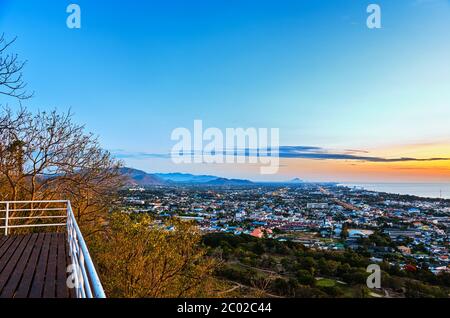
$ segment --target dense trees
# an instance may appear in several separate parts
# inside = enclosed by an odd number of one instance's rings
[[[252,237],[243,235],[237,237],[233,235],[221,233],[212,233],[205,236],[203,240],[209,248],[212,255],[216,249],[222,249],[227,251],[224,260],[228,261],[215,273],[220,277],[247,285],[253,280],[262,278],[265,273],[277,274],[276,279],[272,280],[267,288],[270,293],[285,297],[365,297],[370,296],[370,291],[366,286],[366,280],[369,274],[366,269],[371,262],[368,258],[352,250],[338,251],[323,251],[306,248],[300,244],[291,242],[283,242],[267,239],[256,239]],[[443,297],[448,291],[449,274],[435,275],[425,269],[419,269],[411,274],[385,262],[380,264],[382,271],[382,287],[391,289],[391,293],[412,297]],[[383,236],[374,236],[372,241],[382,245],[389,244]],[[259,255],[253,252],[255,248],[264,250],[263,254]],[[247,263],[252,263],[251,270],[246,267]]]
[[[205,256],[205,249],[199,244],[201,238],[198,229],[193,223],[176,220],[171,220],[164,224],[155,224],[149,216],[145,215],[133,218],[123,213],[114,213],[111,217],[107,233],[99,233],[95,243],[92,247],[108,295],[114,297],[181,297],[214,296],[211,290],[214,282],[211,278],[211,274],[216,265],[216,261],[211,258]]]

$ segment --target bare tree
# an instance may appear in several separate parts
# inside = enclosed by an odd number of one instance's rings
[[[77,219],[86,223],[98,222],[99,211],[104,211],[110,204],[116,191],[122,184],[122,178],[119,171],[120,163],[111,157],[110,153],[102,149],[96,137],[91,134],[85,132],[84,126],[73,123],[71,113],[41,112],[33,114],[22,108],[18,112],[14,112],[6,107],[0,117],[0,184],[2,188],[1,194],[3,199],[14,200],[39,200],[68,199],[72,200]]]
[[[27,61],[20,61],[17,54],[11,54],[7,53],[7,49],[17,40],[15,38],[9,41],[6,40],[3,33],[0,37],[0,94],[5,95],[16,98],[20,100],[27,99],[33,96],[25,90],[27,85],[24,81],[22,71]]]

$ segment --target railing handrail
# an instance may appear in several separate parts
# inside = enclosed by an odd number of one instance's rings
[[[84,277],[85,282],[84,283],[90,290],[91,284],[93,293],[89,296],[96,298],[106,298],[106,296],[102,285],[92,260],[86,244],[75,218],[71,205],[70,201],[67,201],[68,217],[68,232],[70,232],[69,224],[73,221],[73,226],[76,232],[77,240],[83,256],[82,256],[81,260],[83,260],[87,268],[87,275],[84,270],[84,264],[82,264],[82,275],[89,277]],[[70,233],[68,238],[70,241]]]
[[[0,225],[0,229],[4,230],[4,235],[8,235],[11,229],[30,228],[55,227],[62,227],[66,226],[66,223],[54,223],[13,225],[11,222],[21,220],[39,220],[60,219],[67,218],[67,200],[30,200],[26,201],[0,201],[0,216],[3,212],[5,217],[0,217],[0,221],[4,221],[4,225]],[[65,211],[64,215],[42,216],[23,217],[11,216],[12,213],[37,212],[55,212],[58,211]],[[49,207],[41,207],[42,204],[64,204],[64,207],[53,208]],[[31,205],[31,208],[22,207],[25,205]],[[16,205],[20,205],[21,207],[16,207]],[[5,206],[4,209],[1,207]]]
[[[74,214],[69,200],[40,200],[36,201],[0,201],[0,205],[6,205],[5,210],[0,209],[0,213],[5,213],[5,217],[0,218],[0,221],[4,221],[5,226],[0,226],[0,229],[5,229],[5,235],[8,235],[10,229],[20,228],[45,227],[66,227],[69,252],[72,263],[71,269],[75,285],[75,293],[78,298],[106,298],[104,290],[92,260],[88,249]],[[65,215],[26,217],[11,217],[9,213],[16,212],[27,212],[38,211],[44,212],[47,211],[66,211]],[[52,219],[59,219],[66,218],[66,223],[60,223],[28,224],[14,225],[10,224],[10,221],[19,220]],[[37,204],[64,204],[66,207],[58,208],[23,208],[15,209],[11,206],[16,204]]]

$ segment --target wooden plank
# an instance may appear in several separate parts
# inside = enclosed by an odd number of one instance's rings
[[[41,298],[45,280],[47,265],[49,254],[50,244],[51,238],[51,234],[44,234],[44,240],[37,266],[36,265],[35,273],[29,295],[30,298]]]
[[[57,270],[56,298],[69,298],[69,293],[67,283],[67,267],[68,265],[66,261],[66,254],[67,256],[66,248],[66,235],[63,233],[58,234],[58,235]]]
[[[34,246],[38,236],[38,234],[33,234],[28,236],[29,238],[28,242],[27,242],[22,254],[14,266],[11,270],[12,272],[9,279],[8,283],[4,286],[3,291],[0,286],[0,297],[5,298],[12,298],[16,289],[19,285],[30,256],[34,248]],[[26,242],[25,238],[22,242]]]
[[[8,236],[3,245],[1,246],[0,251],[0,260],[1,260],[4,253],[6,253],[6,252],[11,244],[15,241],[13,240],[17,237],[12,236]]]
[[[12,243],[9,247],[4,253],[0,260],[0,276],[3,270],[6,266],[19,245],[24,238],[24,236],[15,236],[11,238],[12,242]]]
[[[40,233],[34,245],[34,248],[26,266],[22,279],[20,283],[14,296],[16,298],[27,298],[29,294],[30,288],[37,265],[44,241],[45,235],[46,234]]]
[[[69,290],[67,286],[67,266],[71,261],[68,250],[69,250],[65,233],[40,234],[36,233],[24,236],[9,236],[1,239],[0,252],[0,298],[24,298],[28,297],[33,298],[55,298],[53,297],[63,298],[74,297],[74,290]]]
[[[31,235],[25,235],[21,237],[20,244],[14,250],[0,274],[0,294],[2,293],[3,289],[8,282],[11,281],[12,275],[18,264],[19,260],[24,252],[31,237]],[[20,276],[19,277],[16,283],[18,283]]]
[[[47,268],[46,272],[44,285],[43,298],[56,298],[56,277],[57,263],[58,241],[58,233],[51,233],[51,239],[49,255],[47,263]]]
[[[0,236],[0,248],[6,240],[7,240],[8,236]]]

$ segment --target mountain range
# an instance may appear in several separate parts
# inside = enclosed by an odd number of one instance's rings
[[[148,173],[144,171],[127,167],[123,167],[120,171],[127,179],[129,184],[140,185],[138,186],[160,185],[183,184],[219,185],[221,186],[226,185],[250,185],[254,183],[252,181],[240,179],[230,179],[208,175],[195,175],[183,173]]]

